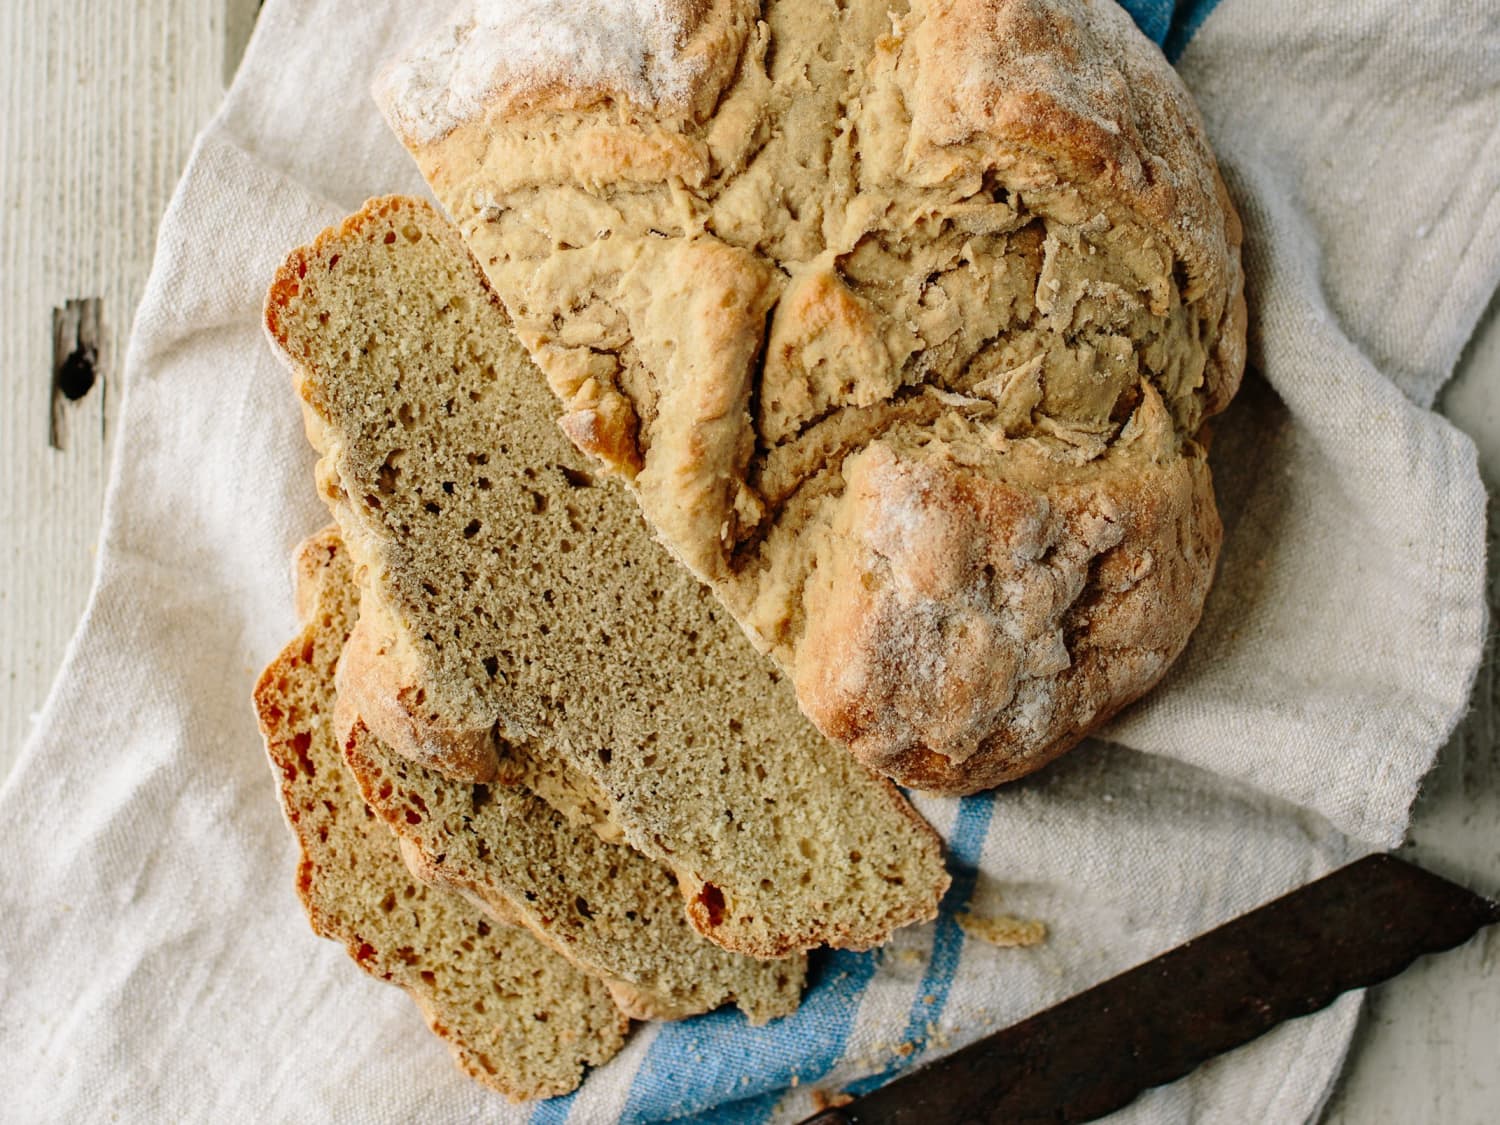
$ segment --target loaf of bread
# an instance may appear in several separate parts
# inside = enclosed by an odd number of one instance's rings
[[[417,1003],[432,1030],[449,1044],[461,1068],[476,1080],[517,1100],[565,1094],[579,1085],[586,1067],[602,1064],[620,1050],[628,1024],[602,983],[584,974],[522,930],[496,923],[454,894],[425,887],[405,868],[394,836],[362,800],[344,765],[333,733],[334,669],[356,613],[349,564],[334,535],[323,533],[306,542],[298,554],[298,602],[305,629],[264,671],[255,689],[254,701],[287,819],[301,846],[296,886],[316,933],[343,943],[356,963],[371,976],[401,986]]]
[[[562,428],[601,467],[629,479],[646,514],[676,555],[711,586],[755,642],[790,672],[805,713],[872,767],[926,791],[969,793],[1038,768],[1156,683],[1183,648],[1201,612],[1222,539],[1205,452],[1205,422],[1234,395],[1245,359],[1240,230],[1194,108],[1171,67],[1111,0],[685,0],[595,5],[477,1],[380,79],[376,96],[484,268],[563,407]]]
[[[361,616],[340,668],[340,692],[367,727],[402,755],[461,781],[490,783],[516,754],[567,766],[611,830],[674,873],[694,927],[728,949],[776,958],[823,943],[861,948],[883,941],[896,927],[931,918],[948,882],[937,837],[897,792],[810,728],[774,666],[756,653],[707,591],[655,544],[626,490],[592,471],[558,428],[556,403],[509,330],[503,310],[453,228],[422,202],[381,199],[288,258],[267,299],[267,328],[294,371],[310,437],[322,454],[318,478],[360,574]],[[537,791],[577,818],[583,805],[536,778]]]

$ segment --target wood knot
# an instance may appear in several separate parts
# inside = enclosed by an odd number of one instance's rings
[[[101,299],[97,298],[69,299],[63,307],[53,309],[53,357],[51,383],[51,407],[49,417],[49,445],[58,451],[65,448],[67,407],[85,398],[103,378],[98,366],[102,337]]]

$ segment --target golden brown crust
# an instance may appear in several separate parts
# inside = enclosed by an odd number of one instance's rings
[[[1052,760],[1156,682],[1185,646],[1211,580],[1222,537],[1203,449],[1192,444],[1176,455],[1152,458],[1145,435],[1127,435],[1108,456],[1065,478],[996,480],[955,460],[938,461],[930,444],[909,460],[879,441],[846,465],[845,517],[807,598],[809,622],[798,655],[799,695],[815,722],[872,767],[926,791],[965,795],[1020,776]],[[931,749],[934,732],[944,750]]]
[[[383,732],[384,738],[399,754],[453,777],[481,783],[493,780],[498,768],[497,747],[493,730],[458,730],[444,723],[441,716],[426,707],[426,694],[416,662],[402,651],[396,630],[384,624],[379,602],[371,600],[360,616],[348,640],[336,674],[340,701],[346,701],[352,713],[363,717]]]
[[[1188,268],[1189,288],[1225,294],[1232,288],[1227,272],[1239,266],[1226,237],[1233,211],[1221,197],[1216,165],[1195,106],[1175,73],[1119,6],[1110,0],[945,0],[929,5],[912,33],[920,63],[908,86],[915,146],[932,152],[977,144],[1026,166],[1026,180],[1043,187],[1074,185],[1092,197],[1114,198],[1161,233]]]

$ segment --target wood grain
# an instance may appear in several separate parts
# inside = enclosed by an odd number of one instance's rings
[[[5,776],[53,677],[87,596],[112,438],[124,346],[150,263],[157,224],[197,132],[216,108],[254,23],[258,0],[0,0],[0,481],[0,779]],[[1500,1117],[1500,938],[1494,931],[1462,950],[1422,962],[1393,982],[1373,991],[1346,1073],[1323,1118],[1325,1125],[1477,1125]],[[1420,863],[1490,894],[1500,893],[1500,674],[1492,657],[1480,673],[1472,710],[1425,787],[1406,852]],[[1500,485],[1500,318],[1493,309],[1443,401],[1449,416],[1476,438],[1490,488]],[[54,315],[68,322],[69,302],[98,297],[99,338],[90,389],[59,404],[59,449],[50,447],[56,364],[67,359],[77,335],[55,339]],[[1500,534],[1491,526],[1491,607],[1500,607]]]
[[[45,694],[87,598],[119,395],[120,367],[131,322],[149,269],[157,225],[195,137],[217,106],[247,38],[259,0],[5,0],[0,5],[0,335],[0,371],[4,408],[0,412],[0,777],[7,771]],[[54,367],[68,356],[54,356],[54,312],[66,319],[70,301],[97,298],[98,340],[91,385],[74,400],[62,395],[55,426],[62,448],[52,448]]]

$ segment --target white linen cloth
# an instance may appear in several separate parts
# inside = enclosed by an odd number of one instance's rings
[[[1500,9],[1484,3],[1235,0],[1197,5],[1181,70],[1197,96],[1246,221],[1255,377],[1218,430],[1215,470],[1229,531],[1220,576],[1201,629],[1170,682],[1110,728],[1119,745],[1091,744],[993,797],[917,802],[948,840],[956,881],[939,922],[903,932],[886,952],[822,956],[802,1013],[757,1032],[731,1013],[636,1030],[625,1050],[570,1099],[516,1109],[459,1076],[406,997],[359,974],[340,948],[311,935],[293,892],[294,845],[280,815],[248,700],[255,675],[295,631],[288,560],[295,542],[325,523],[289,379],[260,334],[262,293],[284,253],[373,194],[422,186],[364,92],[374,69],[447,5],[437,0],[375,6],[348,0],[269,0],[227,104],[202,137],[167,214],[127,359],[126,390],[94,593],[22,759],[0,792],[0,1068],[8,1118],[20,1121],[648,1121],[699,1113],[711,1121],[794,1120],[812,1109],[812,1091],[859,1087],[1051,1003],[1402,834],[1416,787],[1464,705],[1483,637],[1484,499],[1470,442],[1427,409],[1500,276],[1500,90],[1494,81]],[[1317,1115],[1346,1050],[1359,1000],[1349,996],[1324,1013],[1291,1023],[1116,1115],[1129,1122],[1301,1122]],[[1034,950],[1003,950],[964,938],[952,915],[961,908],[1044,919],[1051,937]]]

